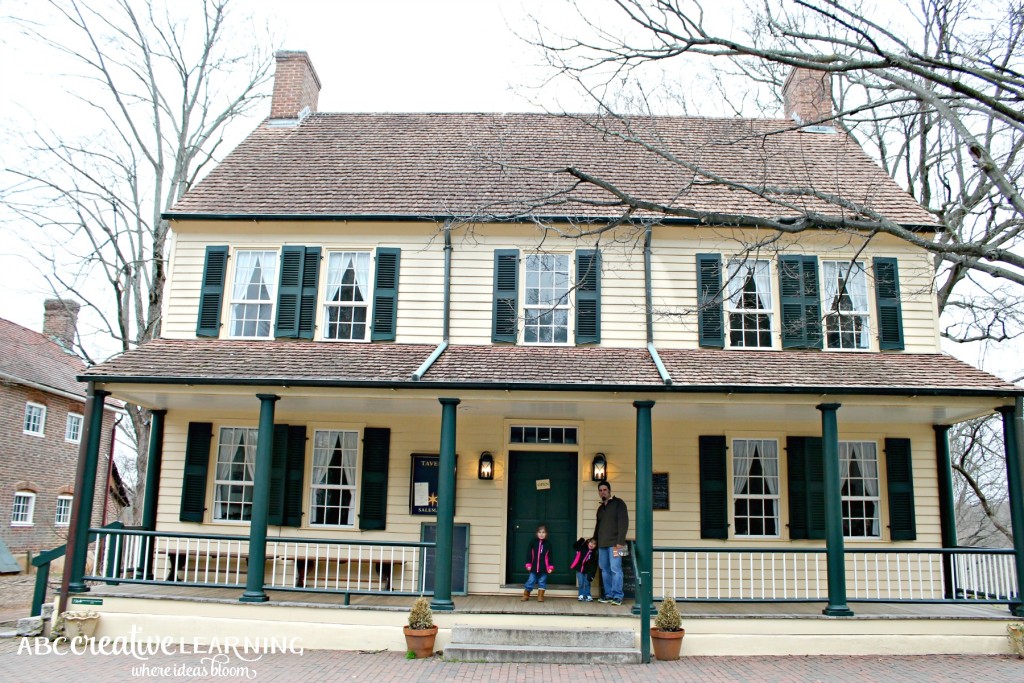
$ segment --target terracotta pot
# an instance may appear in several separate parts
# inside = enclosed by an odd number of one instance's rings
[[[434,626],[429,629],[421,630],[415,630],[406,625],[403,629],[407,645],[407,649],[415,653],[417,658],[428,658],[432,656],[434,652],[434,645],[438,627]]]
[[[651,635],[655,658],[662,661],[669,661],[679,659],[682,640],[685,634],[685,629],[677,631],[661,631],[656,628],[652,628],[650,633]]]

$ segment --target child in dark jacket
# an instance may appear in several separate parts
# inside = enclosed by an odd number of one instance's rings
[[[525,566],[529,574],[521,601],[528,601],[532,590],[536,586],[538,590],[537,601],[543,603],[548,574],[554,571],[550,550],[547,540],[547,526],[542,524],[536,528],[536,538],[529,544]]]
[[[576,569],[577,577],[578,601],[592,602],[592,598],[590,585],[596,574],[598,563],[597,543],[594,538],[586,539],[580,537],[574,546],[576,552],[570,567]]]

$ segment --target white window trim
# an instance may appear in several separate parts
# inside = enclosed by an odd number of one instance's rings
[[[57,496],[56,502],[54,524],[58,527],[66,527],[70,525],[73,502],[73,496],[68,494],[61,494]],[[64,500],[68,500],[67,511],[67,517],[66,521],[61,521],[60,516],[61,507],[60,503]]]
[[[47,409],[45,405],[29,401],[26,404],[25,412],[23,418],[23,433],[29,435],[41,438],[45,437],[45,427],[46,423]],[[40,409],[39,424],[39,431],[32,431],[27,428],[29,408],[36,408]]]
[[[322,341],[353,344],[370,343],[372,339],[373,311],[376,270],[376,256],[373,250],[354,248],[349,249],[341,248],[333,248],[326,251],[326,256],[323,260],[323,277],[319,279],[322,283],[321,290],[318,294],[319,298],[318,314],[320,318],[319,337]],[[364,253],[369,255],[367,274],[367,284],[368,294],[366,304],[366,326],[365,337],[361,339],[343,339],[328,337],[328,309],[339,306],[328,301],[330,284],[329,279],[331,254]]]
[[[520,334],[521,344],[525,346],[555,346],[559,347],[575,345],[574,315],[575,265],[572,253],[559,253],[533,253],[525,255],[521,260],[521,276],[522,283],[519,294],[521,298],[520,311],[523,323]],[[539,305],[529,306],[526,301],[527,297],[527,265],[530,258],[543,256],[564,257],[567,261],[567,290],[562,303],[551,305]],[[528,309],[537,309],[540,315],[547,311],[566,310],[566,342],[544,342],[540,341],[530,342],[526,341],[526,322],[531,318]]]
[[[249,246],[231,249],[231,275],[230,280],[226,285],[230,288],[225,297],[227,301],[228,339],[274,339],[274,331],[276,319],[278,291],[280,276],[281,247],[270,247]],[[274,276],[268,285],[270,311],[268,332],[266,336],[255,335],[251,336],[234,334],[235,322],[234,312],[236,305],[254,304],[259,305],[263,303],[245,299],[236,301],[234,294],[236,279],[238,272],[239,255],[246,252],[263,252],[275,254],[274,262],[275,266]]]
[[[67,420],[65,432],[65,442],[80,444],[84,425],[84,417],[82,414],[72,413],[69,412],[67,416]],[[70,436],[71,426],[76,417],[78,424],[77,435],[74,439]]]
[[[233,519],[225,517],[217,517],[218,506],[217,489],[219,485],[236,485],[254,487],[254,479],[250,481],[221,480],[217,478],[217,466],[219,462],[224,430],[250,430],[258,432],[258,428],[253,426],[226,425],[218,427],[215,456],[212,463],[213,471],[211,479],[213,487],[212,492],[207,491],[213,508],[209,511],[211,523],[235,525],[250,525],[251,520],[243,519]],[[255,449],[252,456],[255,464]],[[252,508],[250,503],[250,518]]]
[[[870,444],[874,447],[876,474],[875,478],[878,489],[877,496],[851,496],[841,495],[841,502],[852,501],[861,501],[874,502],[876,517],[879,529],[877,535],[849,536],[844,533],[844,541],[853,542],[876,542],[884,538],[883,528],[885,520],[882,513],[883,483],[881,467],[881,449],[877,440],[870,438],[852,439],[839,440],[840,448],[840,461],[843,444]],[[841,523],[845,523],[847,517],[841,516]],[[839,484],[842,488],[842,479]]]
[[[838,264],[838,267],[849,266],[851,260],[834,259],[824,260],[820,261],[820,281],[819,286],[821,298],[821,331],[824,350],[836,352],[858,352],[862,353],[872,351],[875,343],[875,336],[872,332],[873,317],[871,312],[872,304],[872,290],[869,284],[868,272],[864,262],[860,261],[854,261],[859,266],[864,285],[864,292],[865,308],[860,311],[852,311],[843,314],[849,316],[857,315],[863,317],[865,329],[863,333],[867,339],[867,344],[863,347],[852,347],[830,346],[828,340],[828,316],[832,314],[831,307],[831,302],[826,301],[826,270],[833,266],[825,264]]]
[[[786,475],[784,459],[782,453],[782,439],[776,435],[752,434],[729,434],[727,438],[727,474],[728,478],[730,537],[735,539],[746,540],[777,540],[782,539],[782,530],[788,519],[783,518],[783,492],[789,495],[788,489],[783,486],[784,479]],[[734,478],[735,466],[734,455],[736,441],[773,441],[776,445],[776,457],[778,470],[777,477],[777,485],[778,493],[774,495],[752,496],[751,499],[772,499],[776,501],[776,525],[777,533],[772,535],[764,535],[740,534],[736,533],[735,507],[736,497],[734,490]]]
[[[36,493],[31,491],[16,491],[12,503],[12,508],[11,527],[25,527],[34,526],[34,510],[36,499]],[[17,499],[20,497],[28,498],[27,519],[23,520],[15,520],[14,516]]]
[[[309,470],[309,484],[308,489],[309,497],[307,509],[308,528],[347,529],[354,529],[358,527],[361,475],[363,430],[357,428],[331,427],[314,429],[312,453]],[[319,485],[314,481],[316,457],[316,436],[317,432],[351,432],[356,434],[354,485],[349,487],[341,485]],[[351,505],[353,513],[353,522],[349,524],[314,523],[316,502],[315,491],[321,488],[335,490],[349,490],[353,492]]]
[[[728,348],[759,351],[776,349],[779,334],[777,329],[776,300],[776,288],[774,282],[776,275],[772,259],[726,259],[725,264],[726,285],[723,299],[724,305],[724,315],[725,341]],[[735,306],[733,302],[734,296],[742,293],[742,285],[738,291],[731,291],[733,276],[729,273],[734,263],[738,269],[746,263],[765,263],[767,268],[767,282],[768,290],[766,298],[768,309],[748,309]],[[730,314],[741,313],[768,315],[770,344],[766,346],[749,346],[732,344],[731,337],[732,328]]]

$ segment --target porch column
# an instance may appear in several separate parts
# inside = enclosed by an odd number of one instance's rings
[[[824,493],[828,596],[828,604],[822,613],[828,616],[854,616],[847,604],[843,529],[842,522],[841,483],[840,475],[838,431],[836,412],[842,404],[836,403],[818,404],[817,408],[822,414],[822,448],[824,464]]]
[[[950,425],[932,425],[935,432],[937,479],[942,545],[944,549],[956,548],[958,541],[955,513],[955,505],[949,445],[949,435]],[[956,599],[953,571],[953,556],[944,553],[942,560],[944,583],[944,596],[947,600]]]
[[[651,569],[653,564],[653,525],[652,480],[653,459],[652,452],[652,408],[656,401],[640,400],[632,402],[637,411],[636,426],[636,534],[635,551],[639,574],[636,601],[639,606],[641,629],[640,637],[642,662],[650,663],[650,620],[652,601]]]
[[[142,519],[143,528],[148,531],[155,531],[162,457],[164,424],[167,410],[151,410],[150,436],[145,487],[145,498]],[[153,568],[155,541],[153,537],[148,537],[146,542],[145,579],[153,579]]]
[[[269,600],[264,590],[265,576],[266,546],[273,445],[275,404],[279,396],[271,394],[256,394],[261,403],[260,410],[253,487],[249,540],[246,590],[240,598],[240,602],[265,602]]]
[[[1003,406],[996,409],[1002,414],[1005,456],[1007,469],[1008,490],[1011,518],[1011,526],[1013,530],[1018,599],[1024,595],[1024,533],[1018,530],[1024,530],[1024,442],[1024,418],[1022,418],[1024,399],[1017,397],[1014,406]],[[1024,605],[1018,602],[1010,605],[1011,612],[1018,617],[1024,616]]]
[[[439,398],[442,408],[442,416],[439,461],[437,519],[435,557],[434,592],[431,609],[441,611],[454,611],[454,604],[451,598],[453,537],[454,529],[455,459],[456,425],[456,409],[461,401],[456,398]]]
[[[111,392],[95,389],[94,383],[90,383],[85,409],[85,432],[81,441],[72,508],[71,527],[73,531],[68,540],[67,549],[67,556],[71,558],[68,580],[68,591],[72,593],[82,593],[90,590],[83,580],[89,547],[88,531],[91,524],[95,491],[99,448],[103,431],[102,427],[105,397]]]

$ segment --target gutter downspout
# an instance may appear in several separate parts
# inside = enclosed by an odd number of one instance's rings
[[[645,232],[644,243],[645,306],[647,349],[664,384],[669,387],[673,382],[654,344],[653,338],[653,307],[651,261],[652,225],[648,225]]]
[[[451,264],[452,249],[450,232],[451,228],[450,222],[446,222],[444,229],[445,244],[444,249],[444,273],[443,296],[443,320],[442,341],[421,365],[411,376],[411,381],[419,381],[426,373],[441,354],[445,351],[449,344],[450,314]]]

